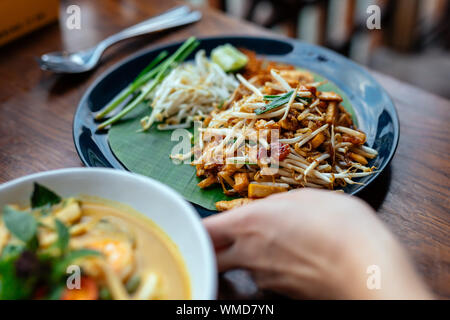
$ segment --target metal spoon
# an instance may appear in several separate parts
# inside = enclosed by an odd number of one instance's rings
[[[59,73],[82,73],[93,69],[98,63],[104,51],[110,46],[120,41],[136,36],[167,29],[192,23],[200,20],[202,16],[199,11],[190,11],[190,8],[186,6],[181,6],[172,9],[158,16],[149,19],[128,28],[120,32],[108,37],[93,47],[88,49],[73,53],[61,52],[54,52],[45,54],[37,59],[42,70],[48,70]]]

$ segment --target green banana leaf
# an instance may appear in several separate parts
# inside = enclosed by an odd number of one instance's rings
[[[137,132],[140,128],[140,119],[150,113],[150,109],[147,104],[142,104],[121,121],[113,125],[109,131],[108,137],[110,146],[114,154],[128,170],[153,178],[165,184],[179,192],[186,200],[199,205],[210,210],[216,210],[215,206],[215,202],[223,200],[230,200],[233,199],[223,194],[221,186],[215,185],[207,189],[201,189],[196,185],[202,180],[196,176],[195,167],[189,164],[174,164],[169,156],[173,148],[179,141],[171,141],[172,131],[158,131],[155,124],[146,132]],[[356,125],[357,124],[352,107],[344,93],[332,83],[329,82],[318,88],[322,91],[334,91],[342,96],[344,100],[343,105],[351,114]],[[322,81],[322,77],[315,75],[315,81]]]

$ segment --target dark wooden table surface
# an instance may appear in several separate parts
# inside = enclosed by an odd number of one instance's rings
[[[146,1],[132,0],[122,1],[114,0],[94,1],[70,0],[67,4],[78,4],[81,8],[81,30],[68,30],[65,26],[65,2],[62,1],[60,21],[0,48],[0,183],[22,176],[44,170],[82,166],[75,150],[72,138],[72,123],[74,112],[81,97],[90,84],[111,65],[137,51],[160,43],[183,39],[191,35],[201,36],[230,34],[271,35],[268,31],[244,22],[232,19],[212,10],[203,9],[204,16],[201,22],[178,30],[121,43],[108,51],[100,67],[91,73],[80,75],[58,75],[40,71],[34,58],[46,52],[65,49],[70,51],[88,47],[109,35],[152,15],[159,13],[176,4],[173,0]],[[390,167],[360,196],[377,209],[379,218],[383,220],[407,248],[419,271],[438,296],[450,298],[450,243],[449,239],[450,209],[449,198],[450,176],[450,101],[444,99],[376,72],[371,72],[389,93],[395,102],[401,122],[400,144]],[[232,272],[221,278],[221,297],[233,298],[244,297],[268,297],[256,289],[244,272]]]

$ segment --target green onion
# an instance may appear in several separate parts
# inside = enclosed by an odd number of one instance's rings
[[[282,96],[280,95],[264,95],[263,99],[266,100],[273,100],[278,98]]]
[[[104,122],[100,124],[97,128],[98,131],[118,121],[119,120],[139,105],[158,84],[166,77],[168,73],[191,54],[199,44],[195,37],[191,37],[183,43],[183,45],[178,48],[174,54],[169,57],[158,66],[158,71],[156,75],[149,86],[142,90],[139,95],[126,106],[121,112]],[[144,126],[144,130],[149,129]],[[143,79],[147,77],[144,75]]]
[[[153,77],[159,70],[161,68],[156,68],[149,72],[153,68],[158,64],[168,55],[168,51],[163,51],[153,60],[150,63],[133,81],[131,84],[130,84],[108,103],[95,117],[96,121],[101,119],[113,110],[131,94]]]
[[[152,61],[151,61],[149,65],[148,65],[143,69],[132,83],[132,84],[141,83],[143,82],[141,81],[140,81],[143,77],[146,74],[160,62],[168,55],[168,52],[165,50],[158,54],[158,56]]]
[[[251,165],[255,165],[257,164],[256,162],[244,161],[232,161],[228,163],[233,164]]]
[[[138,288],[140,284],[141,280],[141,278],[137,275],[133,275],[127,281],[125,286],[128,293],[134,293]]]
[[[262,107],[256,109],[255,112],[258,116],[259,115],[266,112],[281,106],[289,102],[290,99],[294,91],[291,91],[283,95],[277,96],[271,96],[273,97],[277,97],[272,99],[272,102]]]
[[[263,99],[267,101],[271,101],[279,98],[283,96],[281,95],[264,95]],[[301,97],[298,95],[297,94],[296,101],[305,102],[309,103],[308,104],[312,102],[312,98],[306,97]]]
[[[99,292],[99,296],[101,300],[112,300],[112,296],[111,293],[108,288],[104,287],[102,287]]]

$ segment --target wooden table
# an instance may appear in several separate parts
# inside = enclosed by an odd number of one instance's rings
[[[199,36],[233,34],[272,35],[267,31],[247,23],[232,19],[212,10],[203,9],[204,16],[201,22],[179,30],[123,43],[109,50],[101,66],[91,73],[80,75],[57,75],[41,71],[34,58],[48,51],[63,50],[75,50],[91,46],[107,36],[152,15],[159,13],[176,4],[174,0],[146,1],[133,0],[121,1],[106,0],[102,1],[72,0],[66,4],[77,4],[81,6],[82,20],[82,30],[68,30],[65,26],[65,4],[61,6],[61,21],[0,48],[0,183],[31,173],[58,168],[82,166],[75,150],[72,138],[72,126],[73,114],[83,93],[94,80],[110,66],[138,50],[160,43],[183,39],[191,35]],[[444,99],[376,72],[371,72],[393,98],[400,116],[401,128],[400,143],[394,159],[383,175],[360,196],[378,210],[378,215],[400,239],[407,248],[420,272],[437,295],[450,298],[450,248],[449,241],[450,207],[449,203],[450,173],[449,145],[450,129],[450,102]],[[244,272],[232,272],[221,278],[221,296],[229,298],[244,297],[268,297],[258,291]]]

